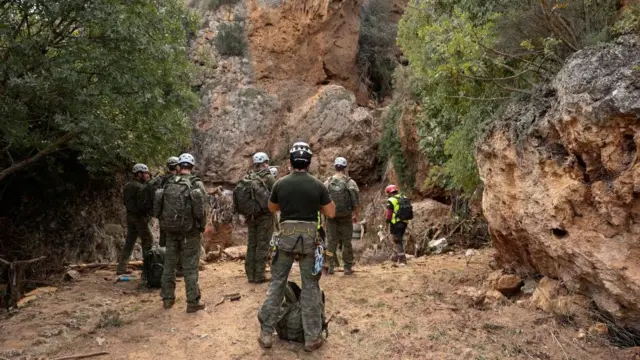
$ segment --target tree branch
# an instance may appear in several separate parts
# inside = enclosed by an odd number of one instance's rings
[[[12,265],[16,265],[29,264],[37,262],[42,260],[46,258],[46,256],[42,256],[40,257],[28,260],[18,260],[10,262],[2,258],[0,258],[0,263],[4,264],[8,266]]]
[[[490,101],[505,100],[509,100],[513,98],[509,97],[494,97],[490,98],[480,97],[472,97],[462,95],[458,96],[445,96],[449,98],[467,99],[471,100]]]
[[[11,166],[0,171],[0,183],[8,176],[16,172],[21,170],[44,157],[49,154],[55,151],[63,145],[67,143],[81,132],[77,130],[68,133],[59,138],[55,141],[47,146],[42,150],[36,154],[32,157],[26,159],[12,165]]]

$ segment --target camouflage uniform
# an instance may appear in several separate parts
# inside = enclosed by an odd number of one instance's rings
[[[330,272],[332,272],[334,266],[338,266],[338,261],[336,252],[339,245],[342,249],[342,257],[345,269],[351,269],[354,263],[352,240],[353,224],[351,215],[332,219],[327,219],[326,223],[328,239],[328,250],[332,255],[329,260]]]
[[[166,250],[164,268],[161,282],[162,286],[161,293],[164,302],[175,301],[175,286],[176,270],[178,262],[181,261],[184,278],[187,302],[190,305],[195,305],[199,303],[201,296],[200,289],[198,283],[198,275],[201,245],[201,234],[204,230],[204,224],[194,224],[193,228],[189,231],[185,233],[166,232]],[[202,181],[197,180],[191,184],[206,194],[206,190]]]
[[[181,260],[184,276],[187,304],[198,304],[201,298],[200,289],[198,283],[198,269],[199,265],[201,244],[200,243],[200,233],[199,229],[193,229],[186,233],[172,233],[168,232],[166,235],[166,253],[165,257],[164,270],[161,281],[162,285],[161,295],[164,301],[171,301],[175,300],[175,285],[177,262]]]
[[[264,282],[266,278],[265,273],[266,265],[270,242],[274,227],[274,215],[270,213],[265,213],[254,216],[247,219],[248,231],[247,251],[245,262],[245,271],[249,282]],[[268,168],[262,170],[257,173],[265,182],[270,191],[276,181]]]
[[[323,324],[322,317],[322,297],[319,282],[321,273],[314,276],[313,271],[315,260],[313,253],[306,255],[299,254],[299,265],[302,283],[302,289],[300,301],[305,341],[308,342],[316,340],[321,334]],[[285,289],[289,274],[296,254],[279,250],[271,266],[271,273],[272,277],[266,299],[258,315],[263,330],[273,333],[277,324],[281,306],[284,296]]]
[[[329,263],[329,274],[333,273],[335,267],[339,266],[339,261],[337,255],[337,249],[341,248],[344,265],[345,270],[351,269],[354,263],[354,259],[352,243],[353,223],[352,214],[345,216],[337,216],[333,219],[326,219],[327,235],[327,249],[330,254],[327,259]],[[354,207],[359,206],[359,188],[353,179],[349,179],[347,185],[352,195],[351,201]],[[332,178],[330,178],[324,184],[327,188]]]
[[[277,181],[272,190],[270,201],[281,206],[281,221],[280,226],[282,232],[279,236],[279,245],[271,265],[271,280],[267,296],[258,314],[258,318],[263,332],[272,334],[278,321],[287,281],[295,257],[298,256],[302,285],[300,302],[302,314],[305,342],[311,343],[319,339],[322,329],[322,297],[319,283],[321,272],[313,276],[315,261],[314,249],[318,240],[317,225],[319,207],[332,203],[327,190],[320,181],[307,173],[295,172]],[[291,237],[285,235],[287,221],[293,221],[306,222],[312,234],[307,233],[292,242]],[[285,241],[284,237],[289,238]]]
[[[127,235],[123,250],[120,255],[117,273],[124,273],[129,259],[132,253],[137,238],[140,236],[143,254],[150,250],[153,244],[153,239],[149,225],[149,212],[146,206],[145,185],[136,179],[127,183],[124,188],[124,204],[126,208],[127,231]]]

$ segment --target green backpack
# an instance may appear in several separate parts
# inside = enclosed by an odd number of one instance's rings
[[[270,190],[263,179],[256,172],[250,172],[238,183],[234,190],[233,194],[237,212],[245,217],[259,215],[268,212],[268,202],[270,195]]]
[[[288,280],[285,290],[285,296],[281,308],[278,320],[275,329],[280,339],[304,343],[304,331],[302,321],[302,309],[299,301],[301,292],[300,287],[294,282]],[[322,290],[322,313],[323,330],[328,337],[328,323],[325,316],[325,296]]]
[[[193,175],[175,175],[166,182],[163,188],[156,191],[154,198],[153,215],[159,219],[160,227],[163,231],[174,232],[187,232],[191,230],[195,227],[203,227],[205,223],[205,194],[198,188],[194,188],[193,184],[200,179]]]
[[[148,287],[151,288],[161,288],[161,280],[164,269],[164,261],[165,257],[166,249],[161,247],[155,247],[154,247],[145,254],[144,253],[142,275],[145,280]]]
[[[337,177],[333,177],[329,180],[328,187],[328,191],[331,198],[335,204],[336,208],[336,217],[341,217],[351,215],[354,209],[354,206],[352,198],[351,190],[348,188],[349,178]]]

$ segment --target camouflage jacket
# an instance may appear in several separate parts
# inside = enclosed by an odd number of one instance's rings
[[[125,185],[123,193],[123,201],[128,215],[144,216],[147,215],[146,204],[145,206],[146,200],[145,201],[146,193],[146,185],[135,179],[130,181]]]

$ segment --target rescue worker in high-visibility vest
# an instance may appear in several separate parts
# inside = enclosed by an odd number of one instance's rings
[[[405,196],[400,194],[399,189],[394,185],[389,185],[384,189],[388,197],[386,209],[386,221],[389,225],[389,229],[396,247],[395,249],[396,253],[397,261],[403,264],[406,264],[406,257],[403,242],[403,237],[408,225],[408,221],[404,221],[398,218],[397,214],[399,210],[399,198]]]

